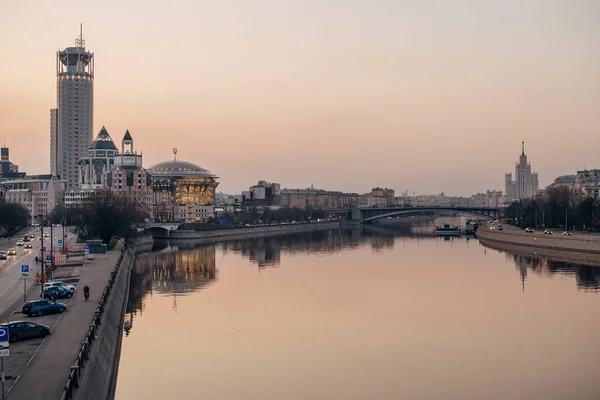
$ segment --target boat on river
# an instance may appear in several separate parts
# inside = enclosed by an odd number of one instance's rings
[[[433,231],[434,236],[435,235],[442,236],[459,236],[461,233],[461,228],[450,224],[445,224],[442,226],[436,226],[436,227]]]

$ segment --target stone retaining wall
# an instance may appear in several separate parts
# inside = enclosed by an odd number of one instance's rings
[[[480,227],[475,234],[483,241],[487,241],[529,247],[552,250],[566,251],[595,254],[600,254],[600,237],[594,236],[564,236],[559,234],[549,235],[545,235],[542,233],[525,233],[524,231],[510,230],[501,231],[495,230],[491,230],[486,227]]]

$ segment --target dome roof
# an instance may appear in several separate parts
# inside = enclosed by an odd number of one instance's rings
[[[209,171],[197,165],[190,162],[175,160],[171,160],[158,163],[150,168],[150,171],[153,176],[202,176],[216,178],[216,176]]]
[[[91,144],[89,148],[91,150],[118,150],[112,139],[108,133],[104,126],[103,126],[99,133]]]

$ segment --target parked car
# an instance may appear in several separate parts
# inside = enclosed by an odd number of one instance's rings
[[[14,322],[7,323],[0,325],[4,327],[8,327],[9,331],[9,338],[11,342],[15,342],[21,340],[33,338],[43,338],[50,334],[50,329],[48,326],[26,321],[12,321]]]
[[[526,228],[525,231],[527,233],[532,233],[535,231],[531,228]]]
[[[551,234],[549,235],[553,234],[553,232],[549,230],[545,230],[544,233],[545,234]]]
[[[75,290],[75,286],[71,285],[69,285],[61,281],[53,281],[44,284],[44,290],[51,287],[60,287],[70,291],[73,293]]]
[[[30,243],[26,243],[24,246],[25,249],[32,249],[32,244]]]
[[[562,235],[567,236],[571,236],[573,235],[569,232],[566,231],[562,233]]]
[[[46,314],[61,313],[67,310],[67,306],[63,303],[59,303],[49,300],[37,300],[33,301],[29,301],[24,304],[22,308],[22,313],[27,315],[31,317],[33,315],[41,316]]]
[[[24,241],[22,240],[18,240],[16,243],[17,246],[22,246],[24,245]]]
[[[52,286],[54,287],[49,287],[44,289],[44,298],[49,299],[57,299],[70,298],[73,296],[73,292],[70,290],[63,286]]]
[[[0,260],[4,260],[7,259],[7,253],[4,251],[0,251]]]
[[[17,248],[9,248],[7,252],[7,254],[8,256],[15,255],[17,254],[16,249]]]

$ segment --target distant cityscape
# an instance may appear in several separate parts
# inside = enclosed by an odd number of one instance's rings
[[[9,149],[6,145],[0,149],[0,201],[21,204],[29,211],[33,224],[42,222],[56,207],[76,208],[103,191],[128,198],[151,220],[186,222],[197,222],[219,217],[222,213],[241,212],[251,208],[289,208],[335,210],[339,209],[417,206],[470,206],[505,208],[515,201],[543,196],[552,188],[565,187],[579,196],[597,199],[600,191],[600,169],[582,170],[572,174],[557,177],[549,187],[540,190],[538,175],[533,169],[525,153],[524,142],[513,173],[505,173],[504,190],[492,189],[466,197],[447,196],[443,193],[435,195],[421,195],[408,191],[397,194],[394,189],[376,187],[367,193],[350,193],[314,188],[281,188],[281,184],[260,180],[238,195],[217,192],[219,177],[196,164],[177,159],[177,149],[173,149],[173,157],[149,168],[143,168],[142,153],[134,149],[134,136],[128,130],[122,136],[120,150],[104,125],[93,138],[94,53],[86,49],[84,40],[81,34],[72,46],[56,53],[57,99],[56,107],[50,110],[50,147],[49,174],[28,175],[9,159]]]

